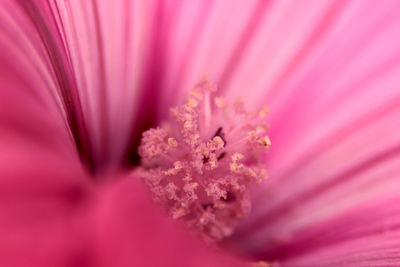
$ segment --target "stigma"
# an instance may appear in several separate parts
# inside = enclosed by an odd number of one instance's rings
[[[163,123],[161,127],[153,128],[144,132],[138,152],[141,157],[141,166],[138,173],[150,190],[154,200],[161,205],[172,218],[181,222],[190,229],[194,229],[207,242],[215,243],[229,236],[239,221],[249,214],[251,207],[249,192],[250,187],[263,181],[267,175],[263,160],[265,153],[272,143],[266,134],[267,126],[265,119],[268,111],[265,107],[257,111],[248,111],[245,106],[245,99],[239,99],[233,103],[229,103],[225,98],[217,95],[216,86],[206,79],[200,82],[189,92],[186,102],[182,105],[171,109],[171,119]]]

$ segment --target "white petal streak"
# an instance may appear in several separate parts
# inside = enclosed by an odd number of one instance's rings
[[[149,45],[146,41],[147,30],[153,14],[152,2],[136,1],[68,1],[55,0],[50,3],[54,13],[58,16],[59,28],[64,30],[65,41],[70,50],[71,61],[74,69],[85,115],[94,149],[96,161],[101,162],[111,161],[115,163],[120,160],[127,145],[132,127],[132,122],[135,117],[139,103],[138,91],[144,58]]]

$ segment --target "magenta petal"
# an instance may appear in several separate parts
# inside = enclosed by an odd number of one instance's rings
[[[55,109],[50,108],[31,96],[34,92],[30,92],[8,77],[8,84],[1,79],[2,88],[12,88],[8,90],[0,90],[0,236],[0,266],[60,266],[69,260],[75,253],[78,237],[70,227],[74,222],[74,214],[81,206],[90,190],[89,180],[81,163],[71,135],[66,126],[65,122]]]
[[[63,266],[76,253],[78,236],[73,229],[74,221],[74,215],[82,206],[91,190],[88,179],[80,162],[71,137],[68,132],[63,121],[50,113],[46,109],[31,98],[16,90],[7,90],[8,94],[0,91],[0,147],[0,236],[0,266]]]
[[[387,240],[393,244],[385,248],[377,246],[371,249],[371,256],[377,260],[368,257],[368,245],[332,223],[348,221],[354,231],[363,229],[365,222],[356,220],[362,211],[375,218],[381,216],[374,203],[385,198],[399,198],[400,137],[397,133],[397,123],[400,119],[399,61],[400,49],[400,20],[398,14],[400,7],[398,1],[388,1],[376,7],[373,1],[338,1],[326,11],[329,16],[321,17],[322,24],[315,24],[307,47],[289,64],[283,80],[267,90],[265,95],[271,97],[271,139],[273,144],[268,159],[270,177],[263,187],[255,192],[253,214],[238,231],[235,240],[241,248],[265,259],[280,260],[293,264],[298,259],[298,266],[306,266],[309,258],[311,266],[318,265],[316,258],[321,257],[321,265],[332,266],[343,264],[349,259],[349,265],[357,265],[358,248],[361,267],[364,259],[371,259],[371,266],[393,256],[391,249],[396,252],[396,234]],[[343,236],[334,244],[338,251],[323,242],[331,242],[329,238],[321,234],[317,243],[314,239],[303,238],[306,233],[312,233],[316,228],[333,236]],[[381,243],[384,238],[380,236],[359,236],[371,243]],[[385,218],[376,221],[378,229],[385,224]],[[353,242],[357,245],[347,247],[350,252],[346,257],[345,247]],[[335,263],[334,255],[344,256]]]
[[[63,124],[61,127],[79,153],[87,164],[91,165],[90,145],[87,138],[86,127],[84,122],[77,90],[74,80],[62,42],[59,38],[59,34],[52,17],[44,6],[37,5],[32,1],[3,1],[0,6],[1,17],[0,40],[1,75],[0,80],[2,88],[8,89],[1,93],[9,95],[2,97],[5,105],[1,106],[5,112],[16,112],[18,106],[9,109],[6,105],[13,105],[13,101],[21,104],[28,109],[33,108],[35,113],[39,110],[52,114],[52,118]],[[35,123],[31,121],[26,124]]]
[[[317,223],[306,230],[296,235],[289,246],[277,246],[270,253],[269,257],[278,257],[283,266],[398,266],[400,263],[400,218],[399,214],[400,210],[399,201],[398,197],[394,199],[375,201],[364,204],[338,218],[321,223]]]
[[[139,141],[141,131],[155,120],[155,111],[157,110],[158,92],[160,88],[162,64],[162,54],[160,50],[162,45],[160,24],[162,19],[160,12],[164,1],[49,1],[49,11],[56,19],[58,28],[65,43],[78,88],[84,114],[93,151],[94,161],[99,165],[118,165],[126,154],[131,143]]]
[[[94,211],[95,221],[91,228],[94,232],[93,246],[96,259],[95,266],[193,266],[244,266],[248,264],[229,257],[222,252],[213,251],[206,247],[197,240],[191,238],[167,218],[161,215],[150,200],[145,190],[139,182],[130,178],[104,190]]]

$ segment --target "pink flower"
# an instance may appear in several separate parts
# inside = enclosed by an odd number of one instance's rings
[[[238,266],[258,260],[282,266],[400,266],[399,212],[400,136],[396,131],[400,116],[400,60],[400,3],[396,1],[286,1],[125,1],[2,0],[0,8],[0,266]],[[272,147],[263,161],[270,177],[251,191],[252,211],[222,244],[230,253],[214,250],[191,238],[185,230],[162,215],[153,203],[135,174],[139,163],[137,151],[143,131],[168,121],[168,108],[182,104],[187,92],[204,75],[208,75],[219,87],[218,93],[230,101],[244,95],[253,110],[269,105],[268,121]],[[224,147],[226,139],[217,131],[214,148],[207,147],[205,163],[215,163],[212,153]],[[217,183],[206,192],[228,199]],[[239,165],[242,156],[236,155],[234,163]]]

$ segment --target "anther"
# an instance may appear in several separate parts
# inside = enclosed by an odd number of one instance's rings
[[[230,235],[238,221],[250,212],[249,190],[252,184],[260,183],[266,176],[266,171],[260,158],[272,143],[266,134],[266,124],[263,119],[267,113],[267,108],[251,112],[246,109],[244,99],[240,99],[231,106],[224,97],[215,96],[217,87],[207,80],[203,80],[194,87],[190,92],[186,103],[170,110],[173,120],[165,122],[165,127],[152,129],[144,132],[139,149],[139,153],[142,159],[142,167],[137,171],[149,188],[155,201],[162,205],[172,218],[184,223],[188,228],[195,229],[207,242],[216,242]]]

